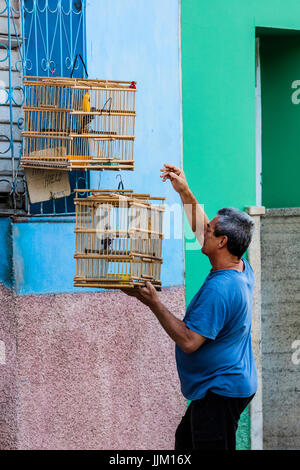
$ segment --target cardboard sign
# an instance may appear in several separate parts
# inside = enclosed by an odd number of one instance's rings
[[[69,171],[53,170],[49,170],[30,168],[25,168],[25,173],[28,191],[31,204],[59,198],[69,196],[71,193],[69,178]]]

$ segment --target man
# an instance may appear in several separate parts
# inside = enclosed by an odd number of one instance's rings
[[[189,188],[183,171],[173,165],[165,164],[161,176],[164,182],[170,180],[174,189],[180,194],[190,225],[202,247],[202,252],[209,258],[212,268],[204,283],[192,300],[188,307],[183,322],[175,317],[160,301],[155,288],[148,281],[146,286],[133,291],[123,290],[128,294],[136,297],[151,309],[167,333],[176,343],[176,361],[183,395],[191,401],[176,431],[175,438],[175,450],[196,449],[207,450],[218,449],[235,450],[237,425],[241,413],[252,399],[257,389],[257,377],[250,336],[254,277],[251,266],[242,256],[249,246],[255,224],[248,215],[236,209],[228,208],[219,210],[217,216],[210,222]]]

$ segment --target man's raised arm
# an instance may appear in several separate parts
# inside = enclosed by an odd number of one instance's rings
[[[175,191],[178,192],[181,198],[185,212],[192,230],[201,246],[203,245],[204,235],[204,231],[206,230],[209,220],[203,209],[190,189],[184,174],[183,170],[172,164],[164,164],[164,168],[160,170],[162,173],[161,177],[164,182],[168,179],[170,180]]]

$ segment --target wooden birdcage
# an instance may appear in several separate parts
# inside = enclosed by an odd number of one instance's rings
[[[135,194],[131,191],[121,190],[117,191],[109,190],[76,190],[77,195],[75,199],[76,215],[76,249],[75,253],[76,265],[76,271],[74,279],[74,286],[83,287],[118,288],[129,288],[144,285],[147,279],[158,289],[162,288],[160,278],[162,259],[162,251],[164,198],[154,198],[147,194]]]
[[[58,168],[67,170],[76,169],[109,170],[125,169],[130,170],[134,169],[135,111],[135,98],[136,86],[135,82],[108,81],[58,77],[25,77],[24,130],[22,134],[23,138],[23,152],[21,162],[21,167],[47,168],[45,169]]]

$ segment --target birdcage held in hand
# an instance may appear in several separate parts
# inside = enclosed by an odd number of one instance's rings
[[[21,166],[47,169],[56,168],[68,170],[74,169],[115,170],[121,169],[134,170],[135,110],[135,104],[136,82],[126,82],[57,77],[25,77],[24,83],[25,89],[23,147]]]
[[[132,288],[143,285],[148,279],[159,291],[161,287],[160,273],[161,275],[162,253],[164,198],[154,198],[147,194],[136,194],[128,190],[76,190],[77,197],[75,198],[76,216],[76,249],[75,253],[76,269],[74,280],[74,286],[82,287],[117,288]]]

